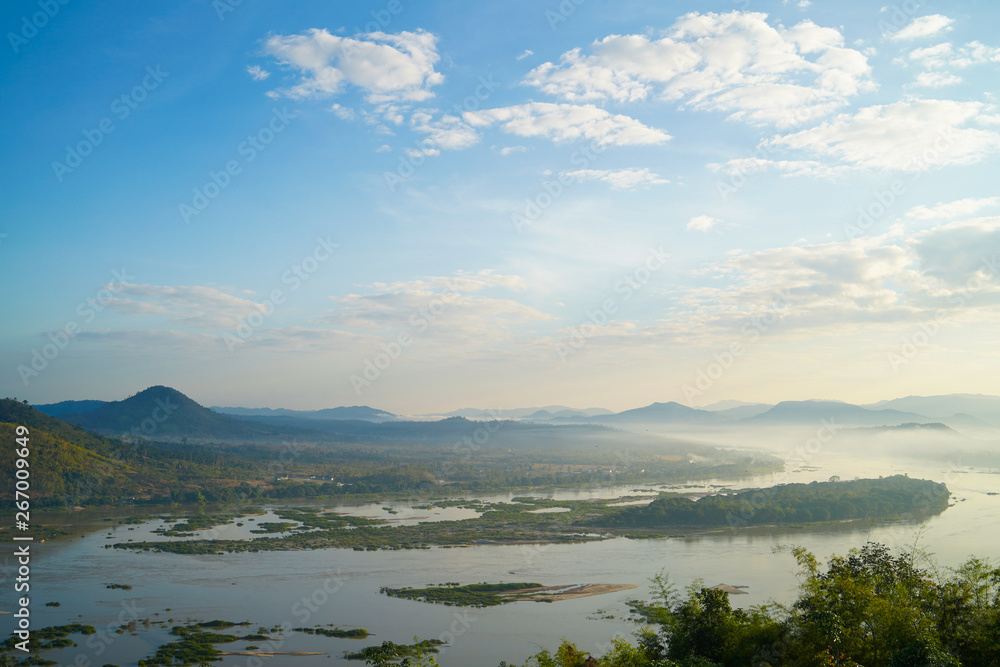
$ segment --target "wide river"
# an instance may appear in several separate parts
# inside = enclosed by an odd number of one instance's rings
[[[33,546],[31,585],[32,628],[82,621],[102,628],[135,618],[252,621],[249,633],[261,626],[334,624],[342,628],[365,627],[374,634],[366,640],[336,639],[291,632],[280,647],[261,641],[219,645],[223,650],[255,645],[289,651],[325,651],[323,656],[227,657],[220,664],[230,667],[266,664],[308,667],[342,659],[343,652],[382,642],[411,643],[415,636],[446,640],[438,659],[443,666],[496,666],[502,660],[519,663],[543,647],[554,649],[564,637],[587,651],[602,652],[616,632],[629,638],[638,626],[628,620],[627,599],[648,598],[650,577],[664,570],[680,588],[701,577],[708,586],[720,583],[747,586],[748,595],[732,596],[738,606],[791,601],[797,592],[796,566],[790,554],[772,552],[781,545],[802,545],[823,559],[875,540],[903,550],[918,545],[944,566],[956,566],[970,555],[1000,557],[1000,497],[1000,476],[993,471],[902,459],[861,461],[831,452],[820,452],[803,468],[775,475],[706,483],[751,487],[784,482],[884,476],[901,473],[947,483],[954,496],[950,509],[922,523],[844,524],[805,529],[728,530],[707,535],[651,540],[614,539],[601,542],[553,546],[520,545],[368,552],[339,549],[195,556],[106,549],[105,545],[127,540],[158,539],[149,532],[163,523],[157,518],[136,527],[116,523],[135,510],[65,515],[85,533]],[[463,609],[392,598],[379,593],[380,587],[424,586],[447,581],[463,582],[536,581],[546,585],[582,583],[636,583],[637,589],[552,603],[519,602],[485,609]],[[132,665],[170,638],[162,627],[143,628],[140,623],[135,633],[72,636],[80,645],[42,654],[64,666]],[[345,512],[403,520],[438,520],[471,515],[471,510],[413,509],[411,502],[388,501],[370,505],[330,504]],[[636,486],[557,491],[541,495],[564,499],[634,495]],[[4,557],[4,600],[14,604],[12,559]],[[230,526],[217,536],[226,537],[253,527],[249,521],[242,529]],[[3,614],[0,622],[9,633],[14,617]],[[109,583],[130,584],[131,590],[106,589]],[[482,499],[507,500],[510,494]]]

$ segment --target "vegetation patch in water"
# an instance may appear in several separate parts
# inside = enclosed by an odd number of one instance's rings
[[[451,606],[485,607],[495,606],[516,600],[516,597],[502,597],[499,593],[541,588],[543,584],[535,583],[503,583],[491,584],[487,583],[460,585],[450,583],[444,585],[425,588],[402,588],[396,589],[385,587],[381,588],[380,592],[389,596]]]

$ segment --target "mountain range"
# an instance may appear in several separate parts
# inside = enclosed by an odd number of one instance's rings
[[[616,413],[602,408],[576,409],[560,405],[500,410],[468,408],[447,413],[447,419],[512,420],[556,425],[589,424],[629,429],[645,426],[780,426],[811,425],[824,418],[846,427],[869,427],[940,423],[959,430],[987,430],[1000,426],[1000,396],[953,394],[927,397],[913,396],[864,405],[827,400],[785,401],[774,404],[723,401],[696,409],[676,402],[660,402]],[[390,412],[367,406],[338,407],[319,410],[225,407],[206,408],[173,389],[157,385],[121,401],[78,400],[35,406],[40,412],[106,435],[128,434],[171,439],[187,437],[199,439],[270,439],[316,433],[335,434],[350,437],[441,431],[441,427],[421,427],[417,424],[440,423],[407,421]]]
[[[339,407],[310,411],[286,409],[227,407],[218,407],[214,406],[209,409],[219,413],[241,417],[287,417],[317,420],[358,420],[378,422],[399,419],[394,414],[366,406]]]

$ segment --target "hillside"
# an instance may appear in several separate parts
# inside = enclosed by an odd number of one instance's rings
[[[32,506],[91,504],[95,502],[110,502],[142,491],[142,486],[133,464],[141,456],[135,449],[120,441],[106,438],[76,428],[11,399],[2,399],[0,403],[0,435],[4,442],[14,442],[16,426],[28,427]],[[0,475],[6,488],[14,488],[14,456],[0,457]]]
[[[40,429],[29,429],[30,492],[33,506],[43,506],[52,504],[79,505],[96,496],[106,501],[111,493],[116,497],[137,493],[141,487],[132,479],[134,471],[124,460],[101,456],[87,449]],[[0,457],[0,477],[5,488],[14,489],[15,458],[11,456]],[[15,442],[15,424],[0,422],[0,437],[5,442]]]

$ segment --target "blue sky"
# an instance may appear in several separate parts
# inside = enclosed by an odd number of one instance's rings
[[[958,392],[1000,393],[997,350],[1000,112],[997,103],[1000,7],[986,2],[706,2],[666,3],[598,1],[470,3],[394,0],[361,3],[192,1],[160,6],[44,1],[6,3],[2,16],[4,105],[0,258],[6,305],[0,328],[2,393],[38,403],[77,398],[117,399],[154,384],[172,385],[204,404],[315,408],[363,403],[406,414],[479,407],[561,404],[622,409],[669,399],[700,406],[728,398],[767,401],[824,397],[863,403],[901,395]]]

